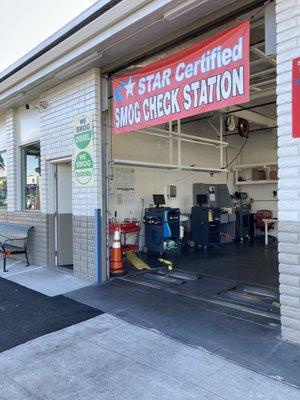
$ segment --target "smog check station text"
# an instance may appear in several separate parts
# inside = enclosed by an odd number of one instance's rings
[[[249,31],[248,22],[244,22],[237,27],[224,33],[224,40],[221,34],[211,40],[212,43],[205,42],[204,47],[197,45],[153,64],[139,69],[129,75],[120,76],[113,80],[114,120],[114,133],[120,133],[157,124],[234,104],[248,101],[249,95]],[[222,44],[215,45],[216,41]]]

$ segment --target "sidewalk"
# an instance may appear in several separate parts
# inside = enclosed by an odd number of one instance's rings
[[[150,330],[138,327],[107,314],[99,316],[78,324],[44,336],[0,354],[0,372],[2,379],[0,386],[0,398],[7,400],[24,399],[94,400],[98,399],[137,400],[203,399],[208,400],[283,400],[298,400],[300,396],[299,390],[275,380],[239,366],[214,355],[186,345]]]
[[[78,289],[91,285],[92,282],[86,279],[78,278],[73,275],[72,271],[65,268],[54,268],[31,265],[27,268],[24,263],[25,262],[11,258],[7,260],[7,272],[3,272],[2,268],[0,268],[0,277],[21,285],[28,288],[51,297],[66,293]]]

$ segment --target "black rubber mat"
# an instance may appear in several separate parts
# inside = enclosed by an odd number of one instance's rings
[[[102,311],[96,309],[70,299],[63,296],[49,297],[4,279],[0,277],[0,352],[16,346],[46,334],[53,332],[96,316],[102,314]]]

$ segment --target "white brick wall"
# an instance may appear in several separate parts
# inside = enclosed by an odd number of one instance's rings
[[[47,108],[41,113],[41,131],[42,135],[41,144],[42,192],[41,207],[43,212],[50,213],[50,186],[49,181],[50,169],[49,165],[51,160],[73,156],[73,137],[74,133],[73,122],[74,116],[87,111],[92,111],[94,119],[94,168],[95,178],[93,187],[75,187],[73,178],[72,196],[73,220],[73,255],[74,271],[76,275],[94,278],[94,268],[95,252],[93,231],[93,218],[95,208],[101,208],[101,151],[100,128],[100,70],[95,68],[72,78],[42,94],[41,99],[47,101]]]
[[[50,251],[49,220],[46,215],[52,212],[50,201],[51,196],[50,175],[50,161],[61,158],[69,157],[73,158],[73,137],[74,133],[73,118],[81,112],[92,111],[94,119],[94,169],[95,175],[94,186],[87,188],[78,188],[73,184],[72,191],[73,223],[74,221],[73,231],[74,249],[73,253],[74,269],[76,275],[94,277],[94,263],[95,255],[93,219],[95,208],[101,208],[101,151],[100,128],[100,72],[98,68],[93,68],[41,94],[40,99],[47,101],[47,108],[40,115],[41,143],[41,213],[37,214],[24,213],[20,212],[21,206],[21,192],[19,139],[17,129],[17,115],[16,110],[8,110],[4,117],[6,126],[7,146],[8,213],[2,213],[1,218],[11,219],[16,223],[30,223],[34,225],[33,220],[39,218],[43,221],[38,228],[44,228],[45,249],[39,251],[41,258],[31,256],[43,265],[48,265],[50,258]],[[41,236],[41,229],[36,233]],[[33,256],[37,248],[32,251]],[[32,244],[36,247],[33,239]]]
[[[49,198],[49,161],[55,159],[61,158],[69,156],[73,156],[73,119],[77,114],[87,111],[92,111],[94,115],[94,156],[95,186],[88,188],[81,188],[73,187],[73,215],[86,216],[90,216],[94,215],[94,209],[101,206],[100,185],[101,185],[100,174],[101,155],[100,138],[100,73],[98,69],[91,69],[42,94],[41,99],[46,100],[48,105],[44,112],[41,115],[41,123],[42,139],[41,143],[42,161],[42,193],[41,206],[43,211],[47,212],[49,207],[47,200]]]
[[[291,341],[300,343],[300,139],[292,139],[292,105],[291,101],[292,59],[300,55],[300,0],[276,0],[277,35],[277,104],[278,122],[279,190],[278,194],[279,204],[279,258],[282,333],[284,338]]]
[[[7,210],[0,210],[0,220],[10,223],[28,225],[33,226],[33,230],[30,235],[28,245],[29,260],[31,264],[40,265],[49,265],[49,256],[48,227],[47,216],[39,212],[21,211],[21,198],[20,155],[19,139],[17,125],[17,112],[14,108],[5,112],[5,120],[7,160],[7,197],[8,205]]]

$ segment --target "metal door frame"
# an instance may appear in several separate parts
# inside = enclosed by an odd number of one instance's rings
[[[100,133],[101,147],[101,211],[100,215],[101,221],[99,224],[98,235],[100,232],[101,240],[97,241],[96,242],[100,248],[96,255],[95,275],[98,283],[102,283],[109,280],[109,237],[108,233],[109,213],[109,185],[110,137],[111,116],[110,113],[110,78],[105,74],[100,76],[100,94],[101,98],[100,123],[101,135]]]
[[[57,222],[58,214],[58,175],[57,168],[59,164],[70,164],[72,169],[72,157],[67,157],[63,158],[57,159],[50,161],[50,175],[51,179],[50,184],[50,192],[52,187],[54,191],[54,195],[50,201],[52,207],[49,208],[55,212],[53,213],[54,217],[51,237],[52,239],[51,254],[51,258],[54,262],[54,266],[57,267],[59,266],[58,261],[58,220]]]

